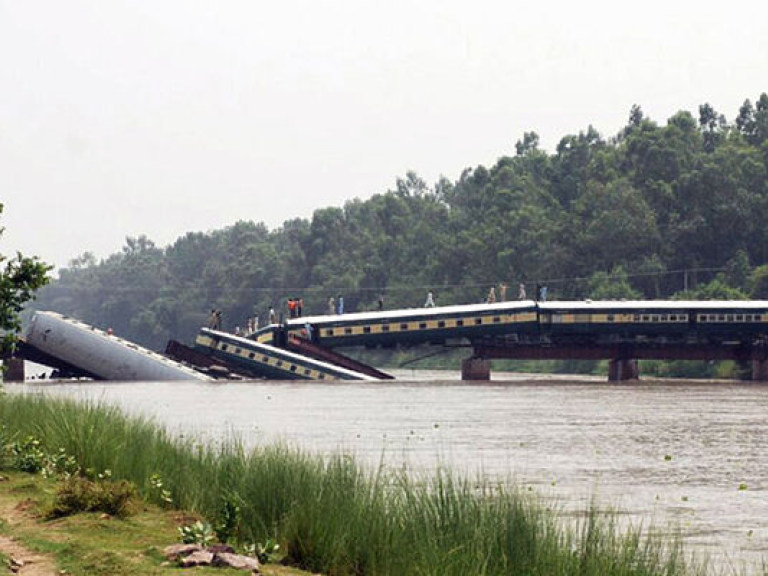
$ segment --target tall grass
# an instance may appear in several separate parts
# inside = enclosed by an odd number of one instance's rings
[[[574,575],[670,575],[704,574],[704,569],[685,559],[680,543],[635,530],[620,531],[611,518],[591,510],[577,528],[566,528],[554,512],[510,484],[472,481],[441,469],[430,476],[415,477],[403,471],[367,470],[343,453],[326,459],[278,444],[246,451],[236,441],[221,447],[195,445],[193,441],[176,439],[150,421],[125,415],[116,408],[34,396],[6,395],[0,397],[0,419],[6,435],[37,437],[49,452],[62,448],[76,457],[83,467],[111,471],[113,478],[132,481],[150,498],[155,487],[149,479],[158,474],[177,507],[197,513],[214,523],[220,518],[225,500],[236,505],[241,513],[236,535],[240,542],[263,542],[276,537],[291,562],[312,571],[343,575]]]

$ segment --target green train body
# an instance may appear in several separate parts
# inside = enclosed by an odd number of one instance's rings
[[[538,336],[538,322],[535,301],[524,301],[486,305],[455,306],[311,317],[289,320],[284,327],[288,334],[300,337],[307,337],[307,325],[311,326],[308,333],[313,341],[327,347],[376,346],[406,345],[424,343],[441,344],[449,340],[473,339],[490,336],[506,336],[515,335],[522,340]]]
[[[469,343],[483,339],[503,338],[509,342],[583,344],[645,341],[649,339],[664,342],[704,342],[711,343],[739,341],[748,344],[768,336],[768,301],[559,301],[546,302],[520,301],[501,303],[400,310],[291,319],[283,326],[274,326],[272,339],[278,344],[288,335],[305,338],[329,348],[339,347],[409,345],[425,343],[438,344],[454,341]],[[264,340],[269,337],[264,333],[259,337]]]

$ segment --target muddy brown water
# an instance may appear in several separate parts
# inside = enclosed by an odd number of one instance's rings
[[[236,437],[251,446],[279,439],[322,454],[341,451],[351,452],[370,465],[400,466],[405,462],[412,471],[429,471],[442,464],[463,475],[509,478],[569,511],[583,511],[592,502],[619,510],[624,522],[681,532],[689,550],[715,557],[719,566],[754,566],[768,555],[768,386],[748,383],[669,381],[613,385],[594,379],[497,374],[494,381],[480,384],[460,382],[455,374],[403,371],[393,383],[322,383],[244,382],[221,384],[147,382],[8,385],[5,390],[63,395],[117,404],[129,412],[150,416],[173,432],[213,443]]]

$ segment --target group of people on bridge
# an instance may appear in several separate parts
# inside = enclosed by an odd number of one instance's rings
[[[497,292],[497,286],[491,286],[484,301],[489,304],[507,301],[508,284],[499,281]],[[327,302],[326,315],[343,315],[345,311],[345,303],[343,295],[339,294],[335,297],[330,296]],[[288,315],[291,319],[303,317],[304,301],[302,297],[292,297],[286,299]],[[255,333],[259,328],[259,316],[257,314],[247,319],[243,330],[238,325],[235,329],[235,334],[245,336]],[[212,309],[208,321],[208,328],[216,330],[222,330],[222,311],[217,309]],[[269,324],[282,323],[283,313],[278,316],[273,305],[268,310],[268,318]],[[541,301],[546,301],[547,295],[547,286],[537,284],[535,298]],[[423,307],[427,308],[436,307],[435,297],[432,291],[428,291]],[[527,299],[526,285],[522,281],[518,286],[517,300],[523,300]],[[376,309],[381,312],[384,308],[384,294],[380,293],[376,301]]]

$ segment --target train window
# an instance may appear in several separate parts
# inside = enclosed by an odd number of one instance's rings
[[[608,316],[607,314],[607,321],[610,322],[614,322],[615,320],[615,318],[613,314],[609,314]]]
[[[719,322],[723,322],[725,320],[725,316],[723,314],[719,314],[721,315],[718,315],[717,319]]]
[[[754,318],[755,321],[758,322],[762,321],[762,316],[760,315],[755,315]]]
[[[265,355],[262,358],[262,362],[267,363],[269,363],[269,356]]]
[[[308,368],[304,370],[304,375],[306,376],[310,376],[311,374],[311,369],[308,369]]]
[[[654,322],[659,322],[659,315],[652,315],[651,317],[651,321]]]
[[[678,317],[678,320],[682,322],[687,322],[688,320],[688,316],[687,314],[683,314]]]
[[[239,348],[235,348],[235,349],[234,353],[239,355],[240,354],[242,350]]]
[[[678,318],[676,317],[678,316],[673,314],[669,316],[669,321],[672,322],[677,322]]]
[[[370,334],[371,332],[371,327],[369,326],[364,326],[363,329],[363,333],[366,334]]]
[[[255,355],[255,353],[254,352],[250,352],[248,356],[249,359],[254,359]]]
[[[298,367],[294,364],[293,363],[290,367],[290,371],[295,373]]]
[[[408,324],[406,323],[401,323],[400,326],[400,330],[404,330],[402,331],[408,330]]]
[[[441,320],[442,321],[438,321],[438,328],[445,328],[445,321]]]
[[[661,322],[667,322],[668,320],[668,316],[666,314],[662,314],[664,315],[661,315],[659,319],[660,319]]]
[[[741,314],[737,314],[735,318],[737,322],[743,322],[744,316]]]
[[[456,321],[456,327],[463,327],[464,325],[464,321],[463,319],[459,319],[457,320]]]
[[[419,329],[425,329],[427,328],[427,324],[426,322],[422,322],[420,323],[419,324]]]
[[[496,316],[492,318],[492,322],[495,323],[499,323],[501,322],[501,318],[497,316]]]
[[[278,367],[282,367],[283,363],[283,361],[281,360],[277,360],[276,364],[274,364]]]
[[[319,373],[318,375],[318,379],[322,379],[321,380],[325,379],[325,374],[323,373]]]
[[[351,335],[352,333],[352,328],[350,327],[348,327],[344,329],[344,334],[347,335]]]
[[[635,314],[633,317],[633,321],[635,322],[639,322],[640,320],[640,315]]]
[[[645,322],[649,322],[650,320],[650,316],[648,315],[642,315],[642,321]]]
[[[474,320],[475,325],[481,325],[482,323],[482,318],[480,317],[476,318]]]
[[[328,329],[325,331],[325,335],[328,336],[333,336],[334,334],[334,333],[333,329]]]
[[[700,314],[698,317],[698,321],[701,322],[706,322],[707,320],[707,316],[705,315]]]
[[[382,332],[388,332],[390,331],[390,327],[388,324],[384,324],[383,326],[382,324]]]
[[[228,345],[226,344],[222,344],[221,349],[223,351],[227,351],[228,349]]]

